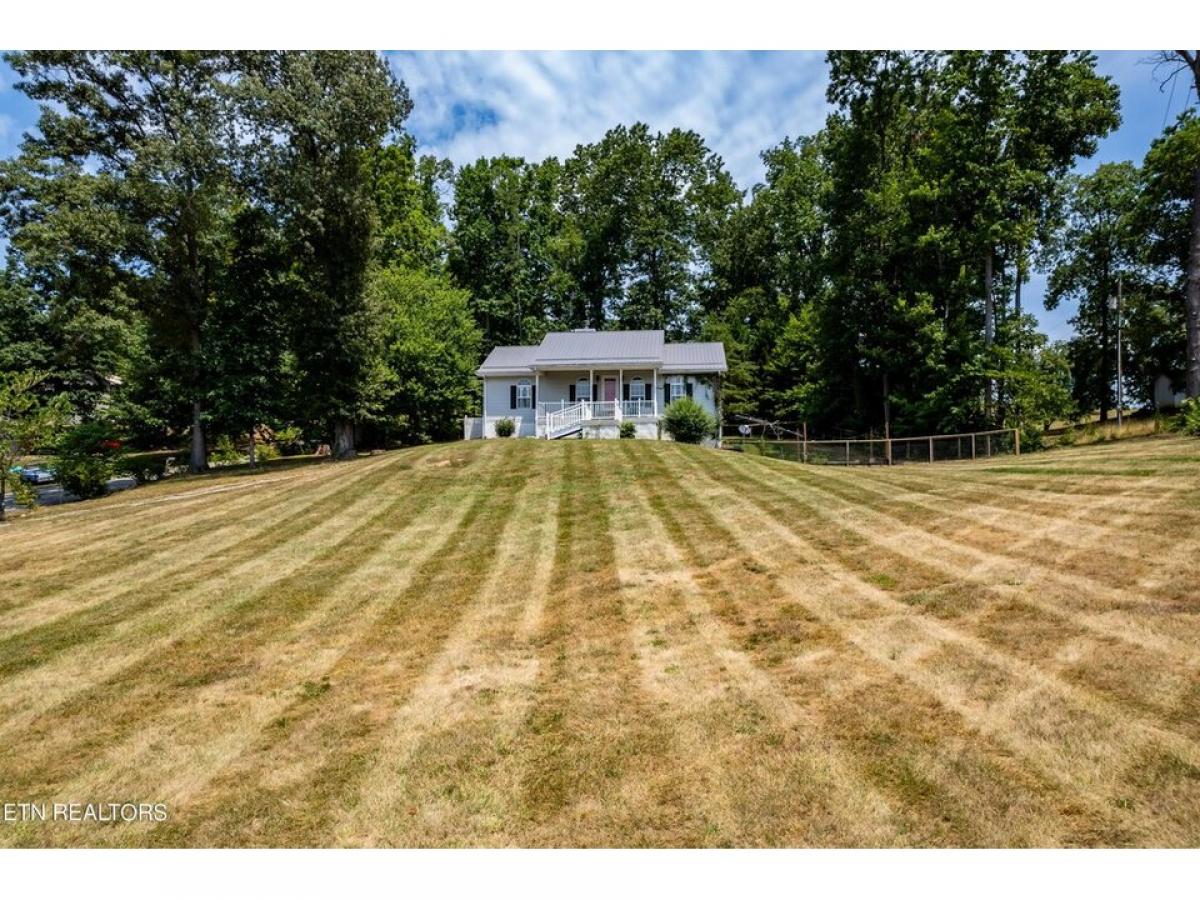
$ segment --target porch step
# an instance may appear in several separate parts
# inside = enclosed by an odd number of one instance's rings
[[[582,423],[577,423],[549,434],[550,440],[555,440],[581,434],[582,430]]]

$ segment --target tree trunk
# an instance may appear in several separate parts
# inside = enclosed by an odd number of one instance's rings
[[[1100,383],[1100,423],[1107,423],[1110,406],[1109,396],[1112,382],[1110,336],[1109,293],[1109,263],[1107,257],[1104,262],[1101,286],[1101,350]]]
[[[1188,258],[1185,292],[1185,307],[1187,330],[1186,392],[1189,397],[1200,397],[1200,167],[1193,174],[1193,184],[1191,236]]]
[[[336,459],[353,459],[356,455],[353,420],[347,419],[340,419],[334,423],[334,441],[333,454]]]
[[[248,452],[249,468],[252,470],[256,468],[256,442],[255,429],[252,427],[249,432],[249,448]]]
[[[984,263],[985,291],[985,320],[984,327],[985,347],[990,348],[994,343],[996,330],[993,261],[993,250],[990,246],[986,252]],[[990,377],[985,384],[985,412],[990,420],[995,402],[996,382]]]
[[[202,418],[202,406],[200,401],[197,399],[193,401],[192,434],[190,460],[190,470],[194,473],[199,473],[207,470],[207,450]]]

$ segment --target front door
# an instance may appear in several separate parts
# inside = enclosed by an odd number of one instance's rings
[[[616,392],[617,382],[615,378],[609,378],[605,377],[603,385],[603,399],[607,402],[615,401],[616,397]]]

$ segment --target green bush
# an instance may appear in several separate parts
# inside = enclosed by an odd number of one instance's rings
[[[256,461],[261,462],[277,459],[281,456],[281,452],[279,448],[276,444],[257,444],[255,448]]]
[[[515,431],[515,422],[510,418],[504,418],[499,420],[495,424],[495,431],[497,436],[504,438],[512,436]]]
[[[619,435],[621,439],[633,439],[636,435],[636,426],[634,422],[623,420],[619,428]]]
[[[1027,426],[1021,429],[1020,436],[1021,448],[1022,452],[1031,452],[1045,450],[1045,438],[1043,430],[1040,428]]]
[[[689,398],[682,398],[670,403],[663,418],[663,426],[676,442],[696,444],[714,435],[717,427],[715,419],[697,403]]]
[[[235,464],[243,461],[244,456],[237,448],[233,439],[228,436],[221,436],[216,443],[215,447],[209,453],[210,462],[218,464]]]
[[[1200,437],[1200,398],[1188,398],[1183,403],[1175,420],[1175,427],[1177,431],[1188,435]]]
[[[83,499],[99,497],[107,493],[107,484],[122,465],[123,446],[110,425],[104,422],[92,422],[77,426],[66,433],[57,444],[55,457],[52,466],[60,483],[65,490]]]
[[[275,430],[275,439],[276,445],[285,456],[301,455],[305,450],[302,439],[302,430],[296,426],[288,426]]]

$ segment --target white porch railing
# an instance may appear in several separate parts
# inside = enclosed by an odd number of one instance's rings
[[[550,402],[538,405],[542,414],[539,418],[543,425],[541,434],[547,438],[554,438],[568,433],[580,427],[583,422],[596,419],[621,420],[626,417],[652,417],[656,414],[654,400],[606,401],[593,401],[581,400],[573,403],[567,402]]]

